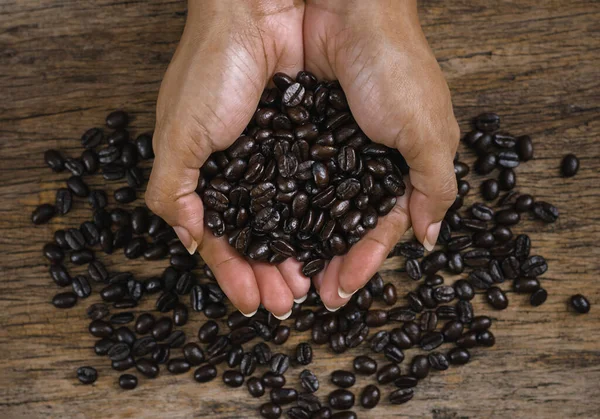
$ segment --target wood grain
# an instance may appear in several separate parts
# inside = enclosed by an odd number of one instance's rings
[[[486,109],[502,114],[504,128],[516,134],[532,134],[538,158],[518,168],[518,189],[555,203],[562,213],[558,222],[547,226],[529,219],[517,230],[531,234],[535,253],[545,255],[551,265],[543,281],[550,295],[546,305],[532,309],[524,296],[511,294],[510,308],[501,312],[491,311],[478,295],[475,308],[492,316],[497,343],[492,349],[474,349],[474,360],[466,366],[432,374],[419,387],[414,400],[403,406],[389,406],[386,387],[383,402],[373,411],[355,408],[360,417],[430,417],[434,418],[489,417],[598,418],[600,409],[600,324],[597,305],[600,301],[600,248],[597,243],[600,230],[600,7],[599,1],[449,1],[431,0],[420,2],[423,28],[449,81],[457,117],[466,133],[469,118]],[[72,215],[35,229],[30,223],[30,213],[38,204],[53,201],[55,189],[63,184],[66,174],[52,174],[43,164],[43,151],[53,147],[72,155],[79,154],[79,138],[84,129],[102,124],[105,113],[119,107],[132,112],[134,133],[152,130],[157,90],[185,23],[185,3],[180,1],[114,1],[6,0],[0,3],[0,346],[0,416],[7,418],[34,417],[108,418],[113,417],[176,418],[193,417],[243,418],[256,416],[256,408],[267,399],[251,399],[244,388],[229,390],[219,381],[201,386],[188,375],[174,377],[164,373],[156,380],[141,379],[139,388],[129,392],[118,391],[116,373],[92,353],[93,338],[88,335],[85,307],[99,299],[98,294],[70,310],[56,311],[48,303],[56,290],[40,252],[56,228],[76,225],[88,217],[87,203],[78,201]],[[326,377],[333,368],[350,368],[357,349],[335,357],[327,348],[319,347],[312,368],[322,379],[321,399],[332,389]],[[569,151],[581,157],[581,170],[575,178],[565,179],[558,175],[559,159]],[[382,274],[404,291],[413,286],[403,274],[396,271],[403,261],[393,257],[383,266]],[[575,315],[566,308],[569,295],[583,291],[595,306],[587,316]],[[86,364],[97,366],[101,377],[91,388],[80,385],[75,378],[76,367]],[[127,269],[145,278],[162,270],[166,262],[128,262]],[[193,337],[205,316],[196,314],[184,329]],[[125,259],[119,254],[108,261],[111,270],[124,270]],[[291,353],[296,343],[310,338],[303,333],[290,340],[283,349]],[[361,377],[355,387],[357,391],[372,379]],[[289,374],[291,386],[297,384],[297,372]],[[460,151],[466,161],[473,162],[471,153]],[[139,310],[151,307],[148,301]]]

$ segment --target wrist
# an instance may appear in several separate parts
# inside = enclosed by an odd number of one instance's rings
[[[224,19],[235,22],[251,22],[259,19],[263,17],[276,14],[294,7],[298,7],[304,3],[304,0],[205,0],[201,1],[197,0],[188,0],[188,22],[194,23],[195,22],[211,23]]]

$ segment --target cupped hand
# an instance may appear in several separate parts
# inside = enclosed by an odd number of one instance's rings
[[[402,153],[410,167],[410,188],[386,217],[345,255],[333,258],[325,271],[313,280],[325,305],[331,310],[339,308],[376,273],[392,248],[411,225],[417,238],[429,251],[435,246],[444,214],[456,198],[456,181],[453,168],[453,159],[458,145],[459,129],[453,113],[449,90],[443,75],[420,27],[415,0],[372,1],[344,0],[307,0],[306,5],[304,27],[305,67],[319,77],[339,81],[345,93],[355,120],[368,137],[375,141],[397,149]]]
[[[218,238],[205,231],[203,203],[195,191],[199,180],[199,169],[212,152],[225,149],[235,141],[252,118],[264,88],[271,76],[278,71],[294,74],[303,69],[303,48],[302,29],[304,6],[303,0],[279,0],[267,2],[258,0],[240,1],[230,0],[198,1],[190,0],[188,6],[187,22],[179,45],[162,82],[157,105],[157,116],[153,145],[156,155],[146,195],[146,201],[149,208],[173,226],[178,236],[191,254],[197,249],[214,274],[222,289],[237,308],[246,315],[252,315],[261,303],[277,317],[289,316],[294,300],[305,296],[310,285],[309,280],[301,275],[299,263],[289,260],[278,266],[248,262],[230,246],[224,237]]]

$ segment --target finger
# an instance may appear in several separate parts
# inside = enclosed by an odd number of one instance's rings
[[[302,267],[301,263],[292,258],[289,258],[277,266],[279,271],[292,293],[294,298],[294,302],[299,303],[304,302],[307,297],[307,294],[310,287],[310,279],[303,275],[301,271]]]
[[[452,116],[452,121],[447,122],[448,130],[435,132],[445,132],[448,137],[440,139],[429,134],[426,123],[419,123],[419,128],[411,129],[414,125],[407,126],[398,142],[398,148],[405,158],[410,168],[411,182],[414,188],[410,202],[410,210],[414,232],[417,239],[431,252],[438,238],[442,220],[447,210],[455,200],[457,192],[457,184],[454,172],[453,160],[458,143],[459,130]]]
[[[350,297],[344,298],[340,297],[338,292],[339,286],[339,277],[342,266],[344,262],[344,257],[340,256],[336,256],[331,260],[324,273],[320,288],[320,297],[326,309],[330,311],[336,311],[341,307],[347,303]]]
[[[281,320],[287,319],[291,314],[293,303],[293,296],[292,292],[286,283],[276,266],[270,265],[266,263],[250,261],[260,293],[260,299],[264,307],[269,311],[277,318]]]
[[[340,298],[345,299],[350,298],[358,289],[362,288],[379,269],[392,249],[404,234],[411,227],[411,220],[408,203],[412,200],[410,182],[407,182],[407,189],[404,195],[398,198],[396,204],[390,213],[380,219],[375,229],[371,230],[344,255],[339,274],[339,286],[338,293]]]
[[[210,234],[206,234],[200,245],[199,250],[200,254],[212,271],[221,288],[236,308],[246,316],[252,316],[257,310],[260,304],[261,299],[259,290],[253,270],[247,261],[233,248],[228,243],[224,238],[218,238]]]
[[[324,276],[326,271],[329,264],[329,262],[326,262],[324,267],[322,271],[321,271],[316,275],[312,277],[312,282],[318,294],[320,294],[320,291]]]
[[[199,169],[212,151],[208,141],[191,141],[187,133],[178,126],[165,127],[157,124],[157,130],[153,142],[156,156],[145,196],[147,206],[174,228],[177,235],[190,254],[194,253],[204,234],[204,211],[201,199],[195,191],[199,177]]]

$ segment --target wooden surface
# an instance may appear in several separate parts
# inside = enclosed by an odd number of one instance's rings
[[[465,1],[428,0],[421,3],[421,15],[425,31],[448,78],[457,117],[464,132],[470,118],[483,110],[495,110],[502,115],[505,128],[516,134],[530,133],[535,141],[537,159],[518,168],[518,189],[556,203],[562,213],[558,222],[547,226],[529,220],[516,230],[531,234],[535,253],[546,255],[551,267],[543,279],[550,295],[546,304],[532,309],[524,297],[510,293],[510,307],[504,312],[492,312],[478,295],[475,308],[496,318],[493,329],[498,341],[494,348],[473,350],[474,360],[466,366],[432,374],[419,387],[414,400],[404,406],[389,406],[386,386],[382,404],[371,413],[356,407],[360,417],[494,417],[587,418],[600,415],[600,246],[600,178],[600,3],[596,1]],[[85,307],[99,299],[98,294],[70,310],[56,311],[49,303],[56,290],[40,251],[56,228],[77,224],[88,217],[87,204],[78,200],[74,214],[35,229],[30,223],[30,212],[40,203],[53,202],[55,189],[63,185],[66,174],[53,174],[43,164],[43,150],[53,147],[79,155],[79,136],[88,127],[101,125],[106,112],[124,107],[135,115],[134,132],[152,130],[154,106],[162,75],[175,48],[185,21],[184,1],[115,2],[111,1],[3,0],[0,9],[0,417],[154,418],[204,416],[228,418],[255,417],[256,407],[267,399],[252,400],[244,388],[227,390],[220,380],[200,386],[190,375],[174,376],[164,373],[156,380],[141,379],[138,389],[128,392],[118,391],[117,374],[91,349],[94,340],[86,331]],[[323,398],[331,388],[326,379],[333,368],[350,368],[357,349],[335,357],[323,346],[316,351],[312,368],[324,384],[318,394]],[[581,170],[575,178],[563,179],[558,174],[560,157],[574,151],[581,159]],[[581,316],[566,310],[569,295],[583,291],[593,303],[591,314]],[[75,378],[76,367],[88,364],[98,367],[100,378],[94,386],[81,386]],[[398,258],[387,261],[382,274],[404,291],[413,286],[404,276],[393,271],[402,261]],[[164,262],[128,264],[127,268],[144,277],[163,269]],[[205,317],[196,314],[184,329],[193,337]],[[111,257],[110,268],[120,271],[123,257]],[[286,351],[309,336],[305,334],[288,343]],[[354,390],[362,388],[370,379],[360,378]]]

